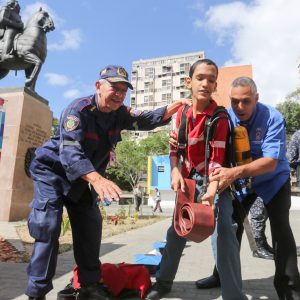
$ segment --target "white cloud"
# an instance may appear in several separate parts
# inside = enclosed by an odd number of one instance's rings
[[[64,95],[64,98],[69,99],[74,99],[80,97],[82,95],[80,91],[77,89],[71,89],[67,90],[63,95]]]
[[[26,6],[24,9],[21,4],[21,14],[24,24],[26,24],[26,22],[29,18],[31,16],[41,8],[45,11],[47,11],[53,20],[56,28],[58,26],[62,23],[64,23],[64,22],[49,5],[43,2],[40,2],[38,1],[34,3]]]
[[[58,43],[53,43],[48,45],[48,49],[51,50],[58,50],[58,51],[62,50],[71,49],[75,49],[79,48],[83,40],[81,30],[79,29],[73,29],[71,30],[65,30],[61,32],[62,36],[62,41]]]
[[[79,29],[64,30],[58,31],[65,23],[65,20],[57,15],[55,11],[47,4],[43,2],[38,1],[34,3],[26,6],[24,9],[21,6],[21,13],[23,22],[26,24],[26,22],[29,18],[31,16],[41,8],[49,13],[54,22],[55,28],[56,28],[55,32],[60,34],[62,37],[60,42],[53,43],[49,44],[47,48],[50,50],[56,50],[60,51],[70,49],[75,49],[79,48],[83,40],[83,36],[81,30]]]
[[[300,25],[299,10],[300,12],[300,0],[257,0],[249,4],[237,1],[221,5],[211,6],[202,20],[195,20],[194,26],[205,28],[208,32],[212,32],[216,34],[218,44],[222,44],[231,45],[231,59],[226,62],[226,65],[239,64],[252,64],[254,78],[258,86],[261,101],[275,106],[279,101],[282,101],[287,94],[295,90],[299,84],[299,80],[297,70],[298,65],[297,60],[300,55],[300,36],[298,32]]]
[[[47,82],[49,85],[58,86],[64,86],[70,83],[70,81],[68,77],[64,75],[55,73],[47,73],[43,76],[46,78]]]

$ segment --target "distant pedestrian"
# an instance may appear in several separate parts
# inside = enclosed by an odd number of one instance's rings
[[[292,136],[290,141],[288,145],[287,152],[287,156],[289,164],[295,174],[296,178],[297,187],[300,187],[300,130],[297,130]]]
[[[273,248],[268,244],[266,234],[265,236],[266,223],[268,216],[267,211],[264,205],[263,198],[257,197],[250,209],[250,219],[251,229],[256,243],[257,249],[252,252],[253,256],[258,258],[269,259],[274,259],[273,254]]]
[[[162,211],[162,209],[160,204],[161,200],[161,194],[159,190],[157,189],[159,188],[155,188],[155,194],[153,199],[155,203],[155,208],[154,206],[153,212],[155,212],[158,208],[161,213]]]
[[[139,209],[142,202],[142,192],[141,188],[139,184],[137,184],[136,187],[135,187],[133,192],[134,196],[135,209],[138,213],[139,211]]]

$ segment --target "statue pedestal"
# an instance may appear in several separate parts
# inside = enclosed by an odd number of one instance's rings
[[[49,139],[52,123],[52,113],[48,105],[48,101],[26,88],[10,88],[0,89],[0,97],[5,100],[4,107],[5,117],[2,148],[0,162],[0,221],[16,221],[21,220],[27,217],[30,211],[29,204],[32,200],[33,196],[33,187],[32,180],[25,174],[25,156],[28,148],[37,147]]]

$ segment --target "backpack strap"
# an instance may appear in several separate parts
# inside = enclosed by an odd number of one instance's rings
[[[204,170],[203,187],[203,191],[206,192],[208,185],[208,163],[211,156],[211,148],[210,143],[213,138],[215,134],[216,123],[220,119],[227,119],[229,123],[229,130],[227,138],[226,152],[225,153],[227,166],[231,166],[235,165],[235,161],[233,144],[234,132],[234,126],[230,116],[227,111],[225,107],[221,106],[217,106],[212,116],[206,118],[205,123],[204,131],[205,151],[205,163]]]
[[[185,105],[184,109],[182,111],[179,128],[178,133],[178,149],[177,154],[183,158],[185,158],[185,151],[187,143],[187,120],[186,113],[190,106],[189,105]]]

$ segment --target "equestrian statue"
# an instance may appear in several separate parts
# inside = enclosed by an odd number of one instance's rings
[[[24,27],[20,14],[20,7],[17,0],[8,0],[5,6],[1,7],[0,12],[0,79],[4,78],[11,70],[24,70],[26,78],[25,86],[33,91],[35,90],[35,86],[38,75],[45,60],[47,53],[47,42],[46,33],[55,29],[53,20],[46,11],[43,11],[42,8],[31,16]]]

